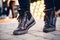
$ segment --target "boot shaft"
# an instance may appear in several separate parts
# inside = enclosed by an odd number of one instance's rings
[[[55,11],[53,10],[46,10],[44,11],[45,13],[45,18],[44,16],[45,25],[54,26],[55,28],[56,24],[56,18]]]

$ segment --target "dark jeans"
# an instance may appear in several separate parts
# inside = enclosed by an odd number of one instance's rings
[[[28,0],[18,0],[20,7],[20,8],[22,11],[26,11],[26,10],[30,11],[30,1]]]
[[[26,14],[30,17],[27,18],[30,19],[31,18],[30,7],[30,0],[18,0],[20,7],[21,10],[19,10],[19,13],[22,18],[28,10],[29,14]]]
[[[60,9],[60,5],[58,4],[60,4],[60,0],[44,0],[45,8],[46,9],[54,8],[54,6],[56,11]]]
[[[56,9],[54,10],[58,11],[60,8],[60,0],[55,0],[55,5]]]

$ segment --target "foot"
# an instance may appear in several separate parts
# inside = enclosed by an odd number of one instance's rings
[[[26,34],[30,28],[31,27],[35,24],[35,21],[32,17],[30,20],[26,19],[28,20],[24,22],[25,24],[25,26],[24,27],[20,27],[20,29],[18,26],[17,30],[14,30],[13,34],[15,35],[19,35]]]
[[[35,23],[34,21],[33,23],[28,25],[26,29],[21,29],[17,28],[17,30],[14,30],[13,34],[16,35],[20,35],[28,33],[29,28],[33,26]]]

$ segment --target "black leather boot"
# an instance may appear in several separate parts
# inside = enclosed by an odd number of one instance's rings
[[[31,26],[32,27],[35,23],[35,21],[30,12],[30,0],[18,0],[20,7],[21,10],[19,10],[19,14],[20,14],[18,18],[19,22],[19,24],[17,30],[14,30],[13,34],[15,35],[19,35],[27,33]]]
[[[45,13],[45,19],[44,17],[45,21],[44,19],[45,23],[44,27],[43,32],[47,32],[45,33],[50,32],[57,30],[56,29],[56,20],[55,11],[53,9],[49,9],[44,11]]]
[[[13,34],[15,35],[19,35],[26,34],[30,28],[31,27],[35,24],[35,20],[34,19],[30,13],[29,11],[25,11],[27,12],[24,12],[24,16],[19,16],[19,24],[17,29],[15,30],[14,30]],[[30,14],[30,17],[29,15]]]

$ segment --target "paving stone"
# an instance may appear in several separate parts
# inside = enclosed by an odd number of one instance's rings
[[[0,40],[60,40],[60,18],[57,18],[57,21],[56,25],[57,27],[56,28],[57,30],[53,32],[47,33],[45,33],[42,31],[44,26],[44,21],[40,20],[42,19],[37,20],[35,25],[32,27],[30,29],[27,34],[21,35],[13,35],[13,31],[17,28],[18,24],[18,22],[5,23],[1,24],[0,25]]]
[[[55,32],[52,32],[50,33],[56,36],[60,36],[60,31],[53,31]]]

